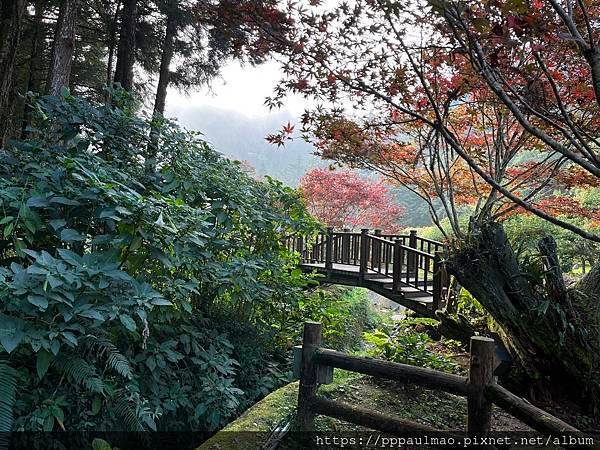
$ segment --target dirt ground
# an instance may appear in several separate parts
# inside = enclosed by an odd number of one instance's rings
[[[366,376],[359,376],[329,390],[326,385],[320,389],[320,394],[328,398],[392,415],[400,418],[414,421],[440,429],[455,431],[464,431],[467,417],[467,406],[464,398],[440,391],[433,391],[417,386],[376,379]],[[494,407],[492,421],[493,430],[502,431],[531,431],[529,427],[498,408]],[[319,416],[316,421],[316,427],[323,430],[340,431],[363,431],[364,428],[335,419],[323,416]]]

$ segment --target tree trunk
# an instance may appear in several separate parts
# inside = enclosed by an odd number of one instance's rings
[[[121,1],[119,0],[116,5],[113,19],[109,26],[109,33],[107,45],[108,51],[108,57],[106,79],[106,85],[111,87],[113,80],[113,71],[114,57],[116,45],[116,35],[118,18],[120,10],[121,5]]]
[[[13,90],[15,62],[20,40],[22,29],[22,22],[26,4],[25,0],[0,0],[0,67],[2,68],[0,72],[0,145],[2,144],[7,134],[10,127],[10,117],[12,109]]]
[[[48,94],[53,95],[58,95],[63,87],[68,87],[70,76],[75,43],[75,28],[77,20],[78,0],[63,0],[60,9],[54,39],[46,89]]]
[[[123,6],[121,13],[121,25],[119,41],[117,52],[117,60],[114,78],[114,82],[120,84],[126,91],[131,91],[133,87],[133,69],[135,61],[137,13],[137,7],[136,0],[125,0]]]
[[[529,396],[565,395],[577,400],[581,406],[591,403],[600,404],[600,379],[595,371],[598,365],[597,356],[600,352],[598,332],[600,305],[600,267],[594,269],[577,285],[566,293],[563,283],[557,279],[556,267],[558,263],[551,243],[547,240],[540,245],[544,249],[546,269],[545,279],[537,280],[521,268],[501,226],[497,224],[491,224],[484,227],[474,236],[469,244],[456,250],[448,260],[447,269],[485,308],[499,326],[504,343],[524,375],[521,379],[530,389]]]
[[[27,92],[39,92],[39,80],[36,73],[41,65],[41,57],[43,41],[42,34],[44,6],[44,0],[36,0],[35,5],[35,12],[31,42],[31,48],[27,82]],[[27,135],[26,131],[31,119],[31,107],[27,102],[24,108],[23,119],[21,129],[21,138],[24,139]]]
[[[167,16],[167,21],[164,41],[159,74],[159,78],[154,107],[154,116],[162,116],[164,113],[167,91],[170,74],[170,65],[173,57],[174,39],[177,31],[176,20],[170,9]]]

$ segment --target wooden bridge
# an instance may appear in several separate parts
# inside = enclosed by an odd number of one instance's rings
[[[435,311],[443,306],[449,280],[443,264],[444,243],[420,237],[414,229],[408,235],[396,235],[382,234],[380,230],[374,230],[372,235],[368,229],[362,229],[359,234],[348,230],[336,231],[329,227],[325,233],[321,233],[309,241],[303,237],[294,237],[287,240],[286,244],[290,250],[299,252],[301,256],[300,267],[306,271],[315,271],[326,276],[325,283],[365,287],[425,317],[435,317]]]

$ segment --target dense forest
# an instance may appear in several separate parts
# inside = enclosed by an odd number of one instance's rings
[[[41,443],[29,432],[181,432],[187,447],[200,444],[265,397],[290,388],[294,370],[305,377],[310,368],[305,347],[300,360],[292,358],[306,321],[321,322],[325,347],[396,364],[426,367],[458,377],[473,366],[462,362],[472,336],[490,336],[511,368],[490,376],[531,402],[586,431],[600,430],[600,142],[600,5],[592,0],[487,0],[475,3],[450,0],[387,1],[167,0],[1,0],[0,15],[0,324],[0,448],[6,444],[3,432],[18,431],[24,449]],[[284,113],[257,126],[211,108],[184,122],[200,131],[190,131],[164,115],[169,89],[189,92],[211,85],[226,64],[237,62],[249,67],[276,60],[281,75],[265,105],[273,110],[284,107],[289,94],[305,98],[307,110],[297,119]],[[385,385],[336,370],[328,395],[350,391],[355,382],[366,395],[376,386],[414,401],[398,384]],[[454,397],[438,397],[446,429],[456,431],[461,403]],[[358,282],[332,277],[332,254],[349,265],[352,244]],[[431,312],[414,301],[418,292],[393,304],[410,282],[422,294],[433,284]],[[286,411],[272,426],[293,429],[296,399],[286,399]],[[75,448],[91,446],[91,435],[77,433]],[[301,379],[298,404],[301,425],[306,378]],[[394,295],[366,283],[378,276]],[[405,251],[420,255],[401,272]],[[320,430],[335,431],[342,425],[319,421]],[[473,392],[468,391],[468,418],[472,422]],[[108,435],[93,448],[111,448]],[[334,229],[345,231],[334,241]]]

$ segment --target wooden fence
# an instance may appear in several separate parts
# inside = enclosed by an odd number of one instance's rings
[[[496,383],[494,372],[495,364],[495,343],[493,339],[477,336],[471,337],[469,376],[465,377],[429,369],[375,359],[353,356],[321,347],[322,325],[315,322],[307,322],[304,326],[303,343],[301,349],[301,360],[297,418],[298,427],[302,430],[313,430],[315,414],[322,414],[393,435],[429,434],[460,438],[461,434],[441,430],[425,425],[319,397],[317,393],[318,386],[324,382],[332,368],[338,368],[395,381],[412,383],[432,389],[441,390],[467,398],[467,417],[466,430],[468,435],[485,436],[490,432],[492,404],[497,405],[538,432],[549,434],[559,434],[579,432],[579,430],[522,399]]]

